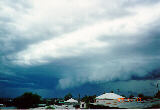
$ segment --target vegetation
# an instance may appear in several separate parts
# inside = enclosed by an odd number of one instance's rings
[[[0,98],[0,104],[4,104],[6,106],[13,106],[13,99],[11,98]]]
[[[92,95],[94,96],[84,96],[82,99],[83,102],[88,103],[94,103],[94,101],[96,97],[96,95]]]
[[[49,106],[45,109],[56,109],[53,107]]]
[[[84,96],[82,99],[82,101],[86,103],[87,108],[89,108],[89,104],[92,103],[94,103],[96,96],[97,95],[92,95],[94,96]]]
[[[127,97],[123,94],[121,96],[123,97]]]
[[[72,94],[71,93],[67,93],[69,94],[65,95],[64,100],[68,100],[68,99],[72,98]]]
[[[114,93],[113,89],[111,92],[110,90],[110,93]]]
[[[132,93],[129,97],[129,98],[133,98],[134,96]]]
[[[160,91],[158,91],[155,95],[156,98],[160,98]]]
[[[139,96],[137,97],[144,98],[144,94],[141,93],[137,95]]]
[[[14,99],[14,103],[17,108],[24,108],[22,109],[26,108],[30,108],[37,107],[37,106],[40,102],[41,97],[39,95],[31,93],[32,92],[27,92],[25,93],[21,96],[18,97]]]

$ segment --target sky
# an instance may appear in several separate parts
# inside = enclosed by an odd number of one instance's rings
[[[62,97],[69,92],[73,94],[76,98],[80,92],[81,95],[99,95],[105,92],[109,92],[113,89],[116,93],[126,95],[144,93],[142,94],[153,96],[157,90],[156,86],[160,81],[160,25],[159,21],[160,17],[160,0],[13,0],[0,0],[0,97],[16,97],[26,92],[31,91],[39,94],[43,97]],[[118,93],[117,89],[121,90]]]

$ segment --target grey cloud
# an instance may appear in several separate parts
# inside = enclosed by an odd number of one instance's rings
[[[106,53],[104,48],[101,53],[101,50],[94,50],[98,53],[97,54],[89,53],[82,58],[78,60],[78,58],[72,59],[73,61],[73,65],[71,62],[70,66],[71,64],[76,71],[70,71],[70,72],[67,77],[60,80],[60,84],[63,84],[62,82],[68,81],[69,84],[64,86],[65,85],[62,85],[62,87],[73,86],[81,83],[82,84],[88,82],[88,81],[96,83],[97,82],[106,82],[116,80],[140,79],[142,80],[149,79],[159,79],[159,72],[155,73],[151,71],[158,69],[160,67],[159,60],[160,60],[159,53],[160,53],[159,48],[159,43],[160,45],[159,38],[159,34],[156,32],[143,37],[139,39],[137,38],[141,36],[137,36],[137,37],[132,39],[132,41],[136,40],[136,43],[130,44],[125,44],[123,41],[116,44],[115,45],[111,50],[106,49]],[[121,40],[119,37],[119,41]],[[76,83],[73,82],[78,82]]]
[[[131,6],[132,7],[133,6],[134,7],[136,5],[152,5],[157,3],[160,2],[159,0],[153,0],[155,1],[151,0],[122,0],[123,2],[123,6],[128,6],[126,7]]]
[[[138,6],[140,7],[147,6],[145,7],[154,5],[160,1],[158,0],[155,1],[151,0],[142,1],[136,0],[124,0],[109,2],[111,1],[98,1],[98,8],[92,9],[86,8],[86,12],[83,8],[73,12],[75,16],[58,16],[52,16],[52,13],[49,13],[46,18],[41,19],[36,19],[30,22],[22,18],[26,15],[30,16],[30,11],[35,8],[29,2],[18,0],[16,6],[14,1],[8,0],[1,2],[7,7],[11,7],[11,9],[15,10],[15,16],[0,15],[0,34],[0,77],[1,75],[0,82],[4,88],[5,84],[8,86],[21,87],[29,88],[30,85],[32,88],[41,89],[57,89],[62,88],[62,89],[79,86],[78,87],[82,86],[87,83],[98,84],[114,81],[129,80],[133,79],[140,80],[150,79],[155,80],[153,79],[159,78],[159,71],[154,73],[153,71],[159,69],[160,65],[159,61],[160,57],[159,55],[160,51],[159,28],[160,24],[156,21],[150,22],[152,23],[141,29],[142,33],[133,35],[126,35],[125,33],[121,35],[102,36],[97,39],[99,41],[112,43],[112,47],[108,48],[105,47],[97,49],[92,48],[87,51],[79,56],[63,57],[65,58],[56,59],[45,57],[51,62],[47,64],[29,66],[25,67],[21,67],[21,65],[13,65],[12,60],[7,57],[9,55],[14,55],[19,52],[24,51],[31,45],[43,42],[43,41],[52,39],[68,33],[73,32],[86,26],[93,24],[102,20],[110,20],[117,19],[129,16],[133,14],[127,8],[134,8],[131,6]],[[16,27],[17,22],[15,22],[18,18],[19,19],[30,24],[26,30],[21,30]],[[72,48],[63,49],[69,53],[71,53]],[[10,83],[2,82],[9,80]],[[12,84],[14,79],[17,83]],[[31,82],[27,85],[26,82]],[[57,13],[62,15],[64,13]],[[109,3],[110,7],[107,7]],[[38,81],[42,79],[42,82]],[[47,18],[49,16],[49,21]],[[82,45],[77,45],[80,47]],[[68,13],[71,11],[67,11]]]

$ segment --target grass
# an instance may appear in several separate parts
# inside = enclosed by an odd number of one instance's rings
[[[56,109],[53,107],[49,106],[45,109]]]

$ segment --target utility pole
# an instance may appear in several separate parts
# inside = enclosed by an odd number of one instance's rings
[[[80,94],[78,94],[78,101],[80,104]]]
[[[156,86],[159,93],[159,86],[157,81],[157,86]]]
[[[120,91],[120,90],[121,89],[117,89],[118,95]]]

